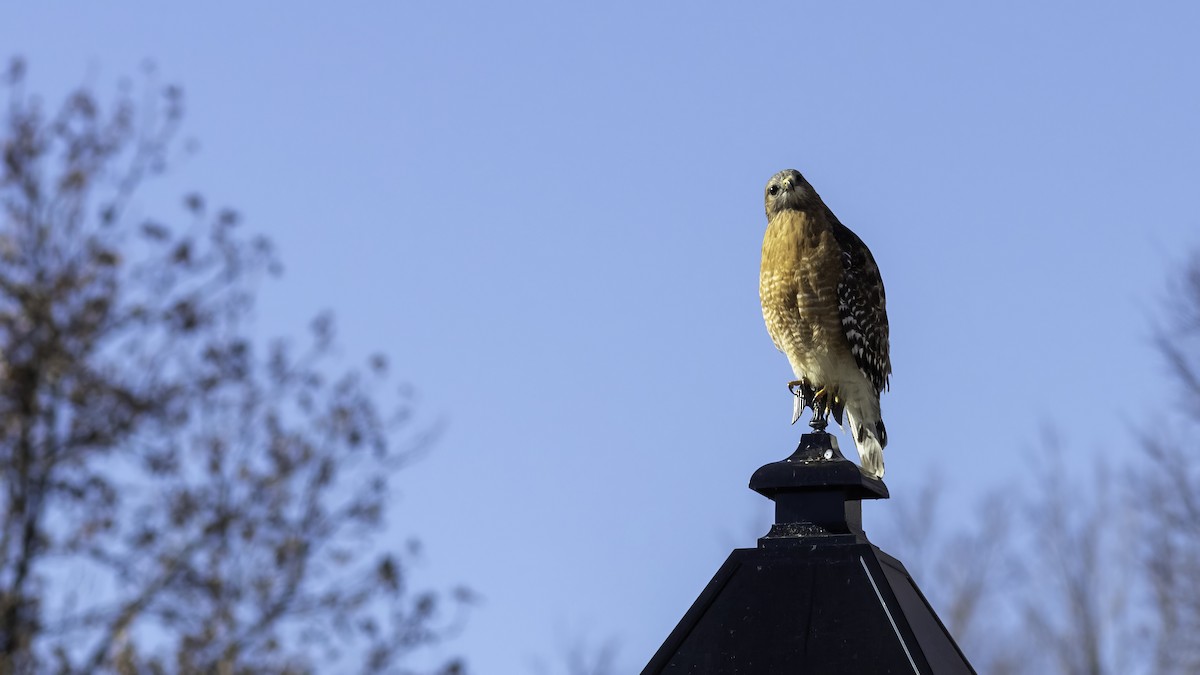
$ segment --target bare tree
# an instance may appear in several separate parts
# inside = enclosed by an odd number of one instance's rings
[[[883,548],[901,559],[968,658],[980,672],[999,675],[1024,672],[1020,666],[1021,655],[1006,647],[1012,628],[1009,618],[1013,612],[1011,589],[1015,585],[1016,575],[1012,558],[1013,538],[1010,515],[1017,498],[999,489],[983,495],[978,507],[978,517],[972,527],[948,532],[944,526],[944,483],[934,471],[917,493],[894,495],[888,505],[889,523],[877,533]]]
[[[1021,585],[1025,592],[1021,602],[1021,617],[1041,648],[1038,661],[1047,671],[1071,675],[1096,675],[1135,672],[1134,665],[1143,659],[1133,637],[1133,625],[1130,620],[1136,576],[1136,561],[1129,550],[1127,537],[1137,526],[1125,506],[1124,496],[1112,488],[1108,462],[1096,461],[1093,475],[1075,475],[1063,468],[1058,438],[1049,433],[1038,452],[1045,456],[1035,467],[1034,492],[1025,498],[1024,516],[1031,525],[1018,549],[1023,552],[1019,560]]]
[[[1030,466],[1033,483],[1006,488],[1003,511],[1020,515],[1023,528],[991,526],[999,498],[987,498],[976,532],[945,533],[939,526],[940,486],[935,476],[917,499],[908,504],[898,497],[894,544],[966,651],[982,672],[1031,672],[1070,675],[1145,672],[1168,675],[1200,673],[1200,440],[1200,320],[1200,251],[1196,251],[1172,287],[1166,306],[1166,319],[1156,333],[1156,345],[1165,362],[1175,404],[1163,412],[1154,431],[1142,431],[1134,440],[1141,450],[1120,461],[1096,457],[1092,476],[1063,469],[1058,439],[1051,433],[1043,437]],[[1016,652],[1003,646],[1014,643],[1014,636],[1037,647]]]
[[[1130,500],[1143,518],[1137,535],[1150,610],[1142,628],[1154,648],[1153,672],[1167,674],[1200,672],[1200,467],[1200,358],[1200,250],[1196,250],[1173,285],[1166,304],[1166,319],[1157,332],[1156,344],[1167,365],[1178,405],[1167,413],[1167,424],[1140,434],[1143,454],[1131,473]]]
[[[397,671],[413,651],[453,633],[468,591],[435,594],[410,588],[404,554],[379,545],[376,537],[384,523],[388,477],[426,446],[408,401],[388,384],[386,360],[374,356],[365,369],[338,373],[329,362],[334,324],[320,317],[304,346],[279,339],[260,349],[246,329],[258,280],[279,267],[269,242],[240,234],[236,211],[209,208],[199,194],[187,195],[175,225],[139,215],[133,199],[145,182],[165,172],[177,150],[185,99],[176,86],[123,85],[108,103],[82,88],[51,109],[27,91],[24,64],[15,59],[6,74],[0,181],[0,638],[0,672],[211,672],[215,673]],[[463,671],[457,659],[435,668],[444,674]]]

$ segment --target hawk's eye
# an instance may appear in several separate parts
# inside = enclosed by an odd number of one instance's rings
[[[768,194],[772,196],[777,195],[780,190],[779,185],[771,185],[768,189]]]

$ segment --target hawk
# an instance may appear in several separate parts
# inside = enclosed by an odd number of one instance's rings
[[[888,387],[890,374],[889,335],[884,288],[877,264],[867,246],[835,217],[806,179],[797,170],[784,170],[772,176],[765,187],[765,208],[768,223],[763,243],[759,293],[766,327],[776,347],[787,356],[796,378],[787,385],[794,396],[793,425],[807,406],[813,411],[812,428],[823,431],[830,413],[840,426],[844,412],[855,440],[863,471],[878,479],[884,474],[882,450],[888,441],[880,409],[880,393]]]

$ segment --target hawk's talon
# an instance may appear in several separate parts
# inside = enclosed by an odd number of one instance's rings
[[[795,396],[800,398],[804,401],[805,405],[809,405],[813,399],[814,393],[811,385],[807,380],[801,379],[788,382],[788,390]]]
[[[832,411],[836,417],[840,419],[840,407],[837,395],[827,386],[815,391],[810,383],[805,378],[788,382],[788,388],[794,397],[792,425],[798,421],[804,408],[809,408],[814,412],[810,425],[815,431],[822,431],[826,428],[829,416]]]
[[[791,424],[795,424],[801,416],[802,412],[805,407],[811,407],[812,397],[812,392],[811,385],[805,380],[795,380],[788,383],[789,392],[794,396],[794,402],[793,415]]]

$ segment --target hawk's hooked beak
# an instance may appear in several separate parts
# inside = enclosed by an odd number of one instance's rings
[[[788,177],[789,178],[784,178],[781,182],[782,189],[786,192],[791,192],[794,187],[794,182],[792,178]]]

